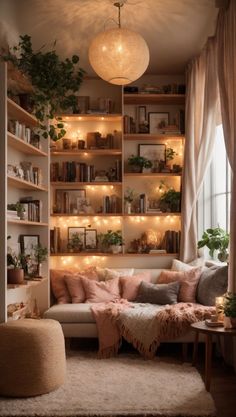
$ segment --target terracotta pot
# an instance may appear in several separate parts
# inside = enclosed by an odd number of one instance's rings
[[[8,269],[7,272],[7,278],[8,284],[19,284],[23,283],[24,279],[24,271],[25,270],[16,268],[14,269]]]

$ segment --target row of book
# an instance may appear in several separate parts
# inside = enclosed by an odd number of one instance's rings
[[[42,220],[42,200],[32,199],[32,197],[28,197],[26,198],[22,198],[20,199],[20,203],[22,203],[24,207],[25,213],[25,220],[37,222],[41,222]]]
[[[63,162],[52,162],[50,166],[50,178],[52,182],[56,182],[60,181],[65,182],[91,182],[100,180],[101,177],[97,175],[94,165],[88,165],[88,164],[75,161],[67,161]],[[121,181],[122,170],[121,167],[121,161],[116,159],[115,163],[115,167],[109,170],[110,174],[103,176],[102,179],[104,181]],[[109,179],[109,175],[111,176]]]
[[[39,185],[42,184],[42,172],[41,168],[34,166],[33,166],[31,162],[25,161],[20,162],[20,164],[23,175],[23,179],[26,181],[34,183],[35,185]]]
[[[103,203],[102,207],[103,213],[119,213],[121,208],[121,199],[115,195],[110,195],[112,196],[104,196],[103,199]]]
[[[55,227],[52,229],[50,229],[50,253],[60,253],[61,251],[61,240],[60,227]]]
[[[180,231],[168,230],[167,230],[164,235],[164,237],[162,243],[162,249],[165,249],[167,253],[179,253],[180,249],[180,245],[181,233]]]

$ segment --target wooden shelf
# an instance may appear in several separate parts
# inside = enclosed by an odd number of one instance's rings
[[[47,278],[42,278],[38,280],[24,280],[22,284],[7,284],[7,289],[12,289],[28,287],[27,288],[34,286],[36,286],[47,280]]]
[[[179,212],[156,212],[154,213],[138,213],[124,214],[123,217],[160,217],[177,216],[181,216],[181,213]]]
[[[35,156],[39,156],[46,157],[49,155],[45,152],[44,152],[41,150],[24,141],[13,134],[9,132],[7,132],[8,145],[12,148],[17,150],[25,154]]]
[[[156,140],[161,141],[174,140],[184,140],[185,138],[185,136],[181,134],[179,135],[167,135],[161,134],[163,135],[151,134],[147,134],[138,133],[134,134],[124,134],[124,140],[128,141],[145,140]]]
[[[59,213],[54,213],[49,216],[54,217],[122,217],[123,215],[121,212],[120,214],[114,213],[101,213],[85,214],[87,213],[81,214],[68,214],[64,213],[58,214]]]
[[[95,121],[114,122],[118,122],[122,120],[122,115],[120,114],[64,114],[60,114],[56,116],[60,118],[64,121],[77,121],[86,122]]]
[[[124,173],[125,178],[126,177],[130,176],[135,177],[142,177],[146,176],[151,177],[181,177],[181,173],[177,174],[178,173],[167,173],[162,172],[158,173]]]
[[[26,111],[17,104],[12,100],[8,98],[7,99],[7,104],[9,117],[14,119],[20,121],[18,122],[24,123],[28,126],[37,126],[38,124],[38,122],[36,118],[32,115]]]
[[[119,149],[93,149],[95,150],[89,149],[83,149],[79,150],[67,150],[69,151],[63,150],[54,150],[50,152],[52,156],[77,156],[75,155],[84,156],[90,155],[97,156],[116,155],[121,155],[122,153],[123,152]]]
[[[55,257],[75,256],[89,256],[108,257],[131,257],[133,256],[138,257],[142,256],[143,257],[152,257],[156,256],[160,257],[173,256],[177,257],[179,253],[146,253],[127,253],[121,254],[123,253],[115,254],[110,253],[90,252],[80,252],[76,253],[56,253],[50,254],[50,256]]]
[[[48,223],[42,222],[38,222],[25,220],[13,219],[7,219],[7,223],[9,224],[26,225],[30,226],[47,227],[48,225]]]
[[[7,178],[8,182],[8,186],[10,186],[21,189],[30,190],[43,191],[47,192],[47,188],[43,186],[39,186],[32,183],[16,177],[12,177],[8,175]]]
[[[171,105],[180,105],[180,104],[184,105],[185,103],[185,95],[179,94],[147,94],[137,93],[135,94],[125,94],[123,95],[124,99],[124,104],[132,104],[136,105],[141,104],[152,104]]]
[[[51,182],[51,185],[54,186],[65,187],[72,186],[121,186],[122,184],[122,182],[97,182],[99,181],[93,182],[64,182],[60,181],[58,182]]]

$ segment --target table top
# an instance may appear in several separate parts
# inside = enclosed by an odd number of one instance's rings
[[[192,323],[191,326],[192,329],[198,332],[205,333],[218,334],[231,335],[235,335],[236,337],[236,328],[229,329],[225,329],[223,326],[213,327],[207,326],[205,323],[205,321],[201,321],[201,322]]]

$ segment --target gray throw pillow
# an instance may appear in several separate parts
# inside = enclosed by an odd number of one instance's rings
[[[139,286],[138,293],[136,300],[137,302],[163,305],[166,304],[172,304],[177,303],[178,294],[179,290],[180,284],[179,282],[174,282],[167,284],[155,284],[149,283],[142,281]]]
[[[211,306],[215,305],[215,298],[223,295],[227,291],[228,281],[228,266],[220,267],[213,266],[206,269],[202,272],[198,285],[196,295],[197,302],[204,305]]]

